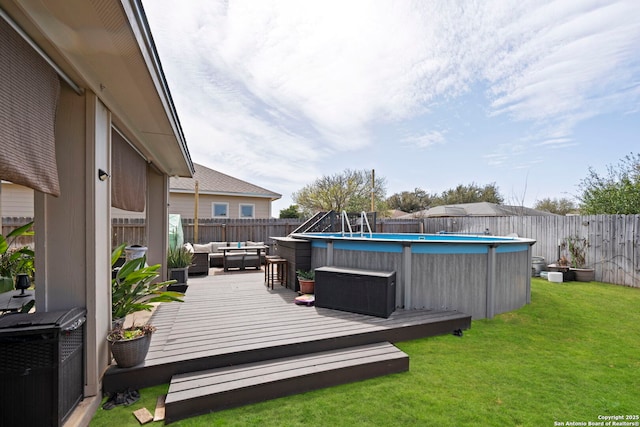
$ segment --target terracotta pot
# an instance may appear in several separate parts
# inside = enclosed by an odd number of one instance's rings
[[[314,290],[315,280],[311,280],[298,278],[298,281],[300,285],[300,292],[304,294],[313,294]]]

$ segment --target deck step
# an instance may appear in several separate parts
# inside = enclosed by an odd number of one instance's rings
[[[167,423],[193,416],[317,389],[405,371],[409,369],[409,356],[388,342],[373,344],[315,353],[184,374],[174,375],[171,381],[165,405],[165,422]]]

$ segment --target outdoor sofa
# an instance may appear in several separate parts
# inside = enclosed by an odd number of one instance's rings
[[[208,268],[223,267],[224,264],[223,253],[219,248],[227,246],[232,247],[237,247],[238,242],[210,242],[206,244],[197,244],[185,243],[187,249],[196,253],[208,253]],[[236,268],[245,268],[250,267],[259,269],[265,262],[266,256],[268,253],[268,249],[266,246],[265,249],[260,251],[259,259],[254,253],[239,251],[235,251],[227,255],[227,267]],[[246,242],[240,242],[242,246],[264,246],[264,242],[244,241]]]

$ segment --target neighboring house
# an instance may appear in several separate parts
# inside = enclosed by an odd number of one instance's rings
[[[388,212],[390,218],[391,218],[395,219],[405,217],[403,216],[408,215],[408,213],[397,209],[393,209]]]
[[[198,183],[198,218],[231,219],[241,219],[270,218],[272,202],[279,199],[282,195],[258,186],[195,163],[195,172],[192,178],[170,178],[170,202],[169,213],[174,214],[179,214],[184,218],[194,218],[195,206],[195,184]]]
[[[27,187],[15,184],[2,180],[0,190],[0,209],[1,207],[0,217],[19,217],[32,218],[34,215],[34,194],[32,189]]]
[[[400,218],[458,217],[471,216],[552,216],[556,214],[520,206],[502,205],[486,202],[479,202],[477,203],[469,203],[449,205],[443,205],[437,206],[421,211],[416,212],[401,216]]]
[[[162,263],[162,273],[166,278],[166,253],[168,245],[169,176],[192,176],[194,169],[140,0],[100,1],[76,0],[52,1],[0,0],[0,179],[33,189],[33,216],[35,220],[36,312],[48,312],[81,307],[88,311],[84,328],[84,401],[73,416],[75,425],[86,425],[101,402],[102,377],[110,362],[106,336],[111,324],[111,206],[146,213],[146,237],[149,263]]]

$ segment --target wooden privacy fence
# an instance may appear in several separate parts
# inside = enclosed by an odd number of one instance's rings
[[[464,217],[430,218],[423,219],[425,233],[436,233],[440,232],[481,234],[487,231],[492,235],[506,236],[512,234],[533,239],[537,241],[532,250],[532,256],[543,256],[548,264],[558,260],[560,255],[568,255],[567,250],[561,248],[562,241],[569,237],[585,238],[588,242],[586,253],[586,265],[595,268],[596,280],[611,283],[635,287],[640,287],[640,254],[639,247],[640,215],[596,215],[592,216],[534,216],[492,217]]]
[[[2,236],[6,236],[14,230],[32,221],[34,219],[30,217],[2,217]],[[33,236],[22,236],[13,240],[13,245],[16,247],[29,246],[33,246],[34,242]]]
[[[437,233],[442,232],[471,234],[514,235],[535,239],[536,243],[532,249],[532,255],[544,257],[547,263],[555,262],[561,254],[560,243],[568,237],[586,238],[589,244],[586,255],[586,264],[595,268],[596,280],[611,283],[635,287],[640,287],[640,254],[639,247],[640,215],[597,215],[593,216],[523,216],[501,217],[461,217],[406,219],[377,219],[376,232],[397,233]],[[272,244],[271,237],[287,236],[304,221],[296,219],[235,219],[223,220],[199,219],[197,244],[213,241],[259,241]],[[147,245],[145,219],[129,219],[113,218],[112,223],[112,247],[122,243]],[[15,228],[32,220],[32,218],[8,218],[3,218],[2,233],[6,234]],[[184,241],[194,242],[194,219],[183,219]],[[28,244],[34,241],[27,237],[21,244]]]
[[[215,219],[198,219],[198,238],[196,243],[205,243],[213,241],[247,241],[264,242],[269,245],[273,244],[272,237],[283,237],[288,235],[301,225],[305,221],[297,219],[275,219],[231,219],[225,220]],[[376,226],[377,232],[404,233],[414,233],[419,232],[423,226],[421,220],[378,220]],[[194,219],[188,218],[182,218],[184,242],[194,242]]]
[[[112,249],[123,243],[126,243],[131,245],[135,244],[143,246],[147,246],[147,237],[145,219],[139,218],[112,218]]]
[[[303,222],[297,219],[230,219],[226,220],[212,219],[198,219],[198,237],[196,242],[194,238],[194,219],[186,218],[182,218],[184,241],[187,242],[204,243],[218,241],[234,242],[245,241],[265,242],[267,244],[272,244],[272,237],[283,237],[289,234]]]
[[[226,220],[198,219],[198,238],[196,243],[205,243],[213,241],[251,241],[272,243],[272,237],[283,237],[288,235],[304,222],[303,220],[295,219],[230,219]],[[143,245],[147,245],[147,240],[145,219],[131,218],[112,218],[112,246],[115,247],[122,243]],[[400,220],[378,219],[376,226],[377,232],[406,233],[419,233],[423,225],[421,220]],[[14,229],[32,220],[32,218],[16,217],[3,217],[2,222],[2,232],[5,236]],[[182,218],[184,242],[194,242],[194,219]],[[34,242],[30,236],[21,239],[20,244],[28,244]]]

